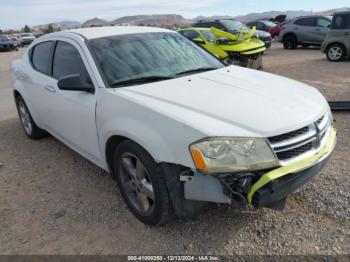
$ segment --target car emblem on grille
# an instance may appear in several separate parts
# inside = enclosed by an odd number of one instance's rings
[[[315,147],[319,147],[321,143],[321,133],[319,128],[317,124],[318,123],[314,123],[316,130],[316,138],[315,142],[314,140],[315,144],[314,143]]]

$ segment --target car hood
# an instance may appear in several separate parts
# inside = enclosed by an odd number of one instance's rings
[[[220,48],[228,52],[243,52],[252,50],[257,49],[259,49],[258,52],[261,52],[260,48],[262,48],[266,45],[263,42],[257,39],[252,39],[252,38],[247,40],[239,42],[232,42],[228,44],[224,45],[225,44],[218,45]]]
[[[19,39],[26,40],[33,40],[37,38],[30,36],[32,37],[22,37]]]
[[[324,98],[316,89],[292,80],[264,72],[233,66],[175,79],[123,88],[116,90],[122,96],[155,111],[202,132],[204,136],[244,136],[267,137],[276,135],[298,129],[316,120],[329,111],[329,106]]]
[[[258,37],[271,37],[271,34],[268,32],[263,31],[259,30],[256,30],[256,35],[257,33]]]

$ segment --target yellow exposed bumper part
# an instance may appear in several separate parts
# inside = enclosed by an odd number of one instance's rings
[[[333,127],[329,135],[327,142],[323,148],[315,154],[311,156],[293,163],[273,170],[263,175],[251,188],[247,196],[248,203],[251,203],[253,198],[254,193],[262,187],[271,182],[271,181],[286,175],[292,173],[305,169],[312,166],[321,158],[331,152],[334,147],[336,140],[336,131]]]

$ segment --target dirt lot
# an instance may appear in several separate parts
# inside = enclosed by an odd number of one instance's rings
[[[0,254],[7,254],[200,254],[314,254],[350,254],[350,160],[350,113],[334,113],[338,133],[338,144],[332,159],[326,168],[310,183],[288,199],[286,208],[282,213],[265,209],[260,211],[230,209],[213,205],[195,221],[185,222],[176,220],[161,228],[146,227],[133,217],[124,204],[114,182],[107,174],[55,139],[51,137],[38,141],[30,141],[21,129],[12,100],[11,91],[12,82],[9,69],[11,61],[21,53],[0,53],[0,164],[0,226]],[[350,99],[350,62],[331,63],[317,50],[302,50],[286,51],[276,44],[264,57],[265,70],[293,78],[314,85],[330,99]]]

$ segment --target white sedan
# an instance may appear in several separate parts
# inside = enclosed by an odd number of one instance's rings
[[[33,139],[41,138],[49,133],[94,163],[112,174],[117,181],[122,195],[133,214],[144,223],[152,225],[164,224],[174,214],[181,218],[192,218],[209,202],[231,204],[233,200],[249,203],[257,208],[266,207],[277,209],[283,208],[287,196],[309,180],[322,168],[329,158],[336,141],[336,136],[329,107],[323,96],[315,89],[304,84],[271,74],[233,66],[226,67],[216,58],[175,32],[163,29],[143,27],[104,27],[72,30],[49,34],[35,40],[21,59],[12,63],[15,82],[14,95],[22,125],[27,136]]]

